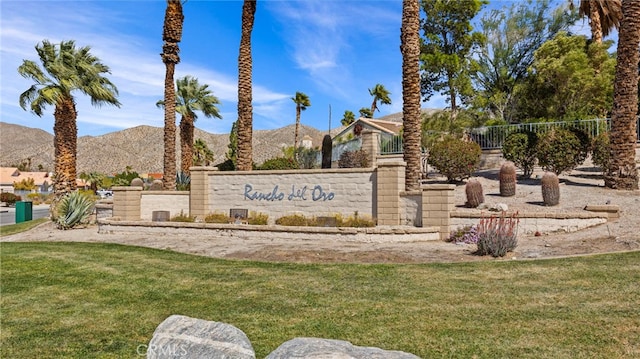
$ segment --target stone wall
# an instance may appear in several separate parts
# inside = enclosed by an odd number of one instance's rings
[[[144,191],[141,193],[140,214],[140,219],[144,221],[148,221],[152,220],[152,215],[153,211],[162,210],[170,212],[170,218],[181,213],[189,214],[189,191]]]

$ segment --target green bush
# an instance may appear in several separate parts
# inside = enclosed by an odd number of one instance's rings
[[[467,142],[460,139],[449,136],[433,144],[429,152],[429,163],[435,168],[451,182],[458,181],[471,177],[478,167],[481,155],[481,148],[476,142]]]
[[[170,221],[173,222],[195,222],[195,217],[184,213],[182,210],[180,213],[172,217],[171,217]]]
[[[230,219],[229,215],[225,213],[221,212],[216,212],[208,214],[204,217],[204,222],[207,223],[216,223],[220,224],[229,223]]]
[[[314,225],[312,220],[309,219],[302,215],[298,214],[292,214],[294,215],[289,215],[278,218],[275,222],[277,225],[288,226],[310,226]]]
[[[346,151],[342,153],[339,159],[338,164],[338,168],[365,168],[369,167],[370,161],[369,157],[367,152],[363,150],[359,150],[355,151]]]
[[[320,151],[317,149],[298,147],[295,153],[295,157],[298,164],[299,168],[308,169],[320,168]]]
[[[537,147],[538,137],[536,133],[528,130],[521,130],[508,135],[503,144],[502,151],[503,157],[507,160],[512,162],[524,172],[524,178],[530,178],[533,172],[537,158]]]
[[[69,229],[75,227],[76,225],[88,223],[89,216],[92,214],[94,208],[95,202],[92,195],[87,195],[79,191],[75,191],[65,195],[58,203],[55,209],[56,215],[55,221],[59,229]]]
[[[594,138],[592,148],[592,160],[593,164],[601,168],[603,172],[606,172],[610,164],[611,158],[609,146],[609,136],[608,132],[603,132]]]
[[[570,127],[568,130],[576,136],[580,143],[579,150],[575,158],[576,166],[582,164],[592,149],[592,139],[588,132],[578,127]]]
[[[216,167],[221,171],[235,171],[235,166],[234,162],[230,159],[227,159],[227,160],[215,166]]]
[[[563,172],[573,170],[583,160],[582,153],[583,149],[580,140],[571,130],[560,128],[553,128],[539,137],[537,150],[539,163],[545,171],[550,171],[559,175]]]
[[[17,195],[13,193],[6,192],[2,192],[1,194],[0,192],[0,202],[4,202],[8,205],[12,205],[16,203],[14,202],[20,201],[22,200],[21,196]]]
[[[248,224],[253,225],[267,225],[268,223],[268,215],[263,213],[255,212],[250,212],[249,216],[247,220]]]
[[[282,157],[276,157],[278,158],[273,158],[265,161],[258,169],[261,170],[283,170],[300,169],[297,163],[294,159],[290,158]]]

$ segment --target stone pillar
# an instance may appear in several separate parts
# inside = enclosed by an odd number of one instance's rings
[[[113,194],[113,216],[119,218],[124,221],[137,221],[141,220],[141,198],[143,187],[129,187],[121,186],[112,188]]]
[[[362,150],[366,151],[369,155],[371,162],[369,167],[376,167],[377,159],[379,152],[379,146],[380,136],[381,132],[377,130],[363,130],[361,134],[362,140]]]
[[[376,204],[378,225],[388,225],[395,226],[400,224],[400,192],[404,190],[405,174],[406,162],[398,161],[400,162],[392,162],[380,163],[377,168],[377,173]]]
[[[209,212],[209,173],[212,171],[217,171],[218,169],[214,167],[190,167],[191,176],[190,189],[189,214],[192,216],[205,217]]]
[[[454,193],[455,185],[451,184],[424,184],[421,186],[422,194],[422,220],[423,226],[434,226],[439,228],[440,239],[444,240],[448,238],[450,234],[450,229],[451,221],[450,214],[454,208]]]

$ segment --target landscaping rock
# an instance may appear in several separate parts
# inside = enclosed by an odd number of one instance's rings
[[[278,359],[301,358],[313,359],[328,358],[372,359],[415,359],[419,357],[409,353],[398,351],[389,351],[373,347],[364,347],[356,346],[346,341],[316,338],[295,338],[284,343],[266,357],[266,359]]]
[[[255,352],[246,334],[239,329],[231,325],[223,323],[203,320],[180,315],[172,315],[166,319],[157,327],[147,348],[147,358],[151,359],[178,358],[214,358],[255,359]]]

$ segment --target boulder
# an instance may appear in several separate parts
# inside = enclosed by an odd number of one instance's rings
[[[192,359],[203,358],[216,358],[255,359],[255,353],[249,339],[243,331],[229,324],[205,320],[179,315],[172,315],[166,319],[157,327],[149,344],[146,349],[147,358],[151,359],[180,358],[188,358]]]
[[[266,357],[266,359],[283,359],[298,358],[315,359],[338,358],[361,359],[415,359],[419,357],[409,353],[398,351],[389,351],[373,347],[365,347],[355,346],[349,342],[340,340],[316,338],[295,338],[284,343]]]

